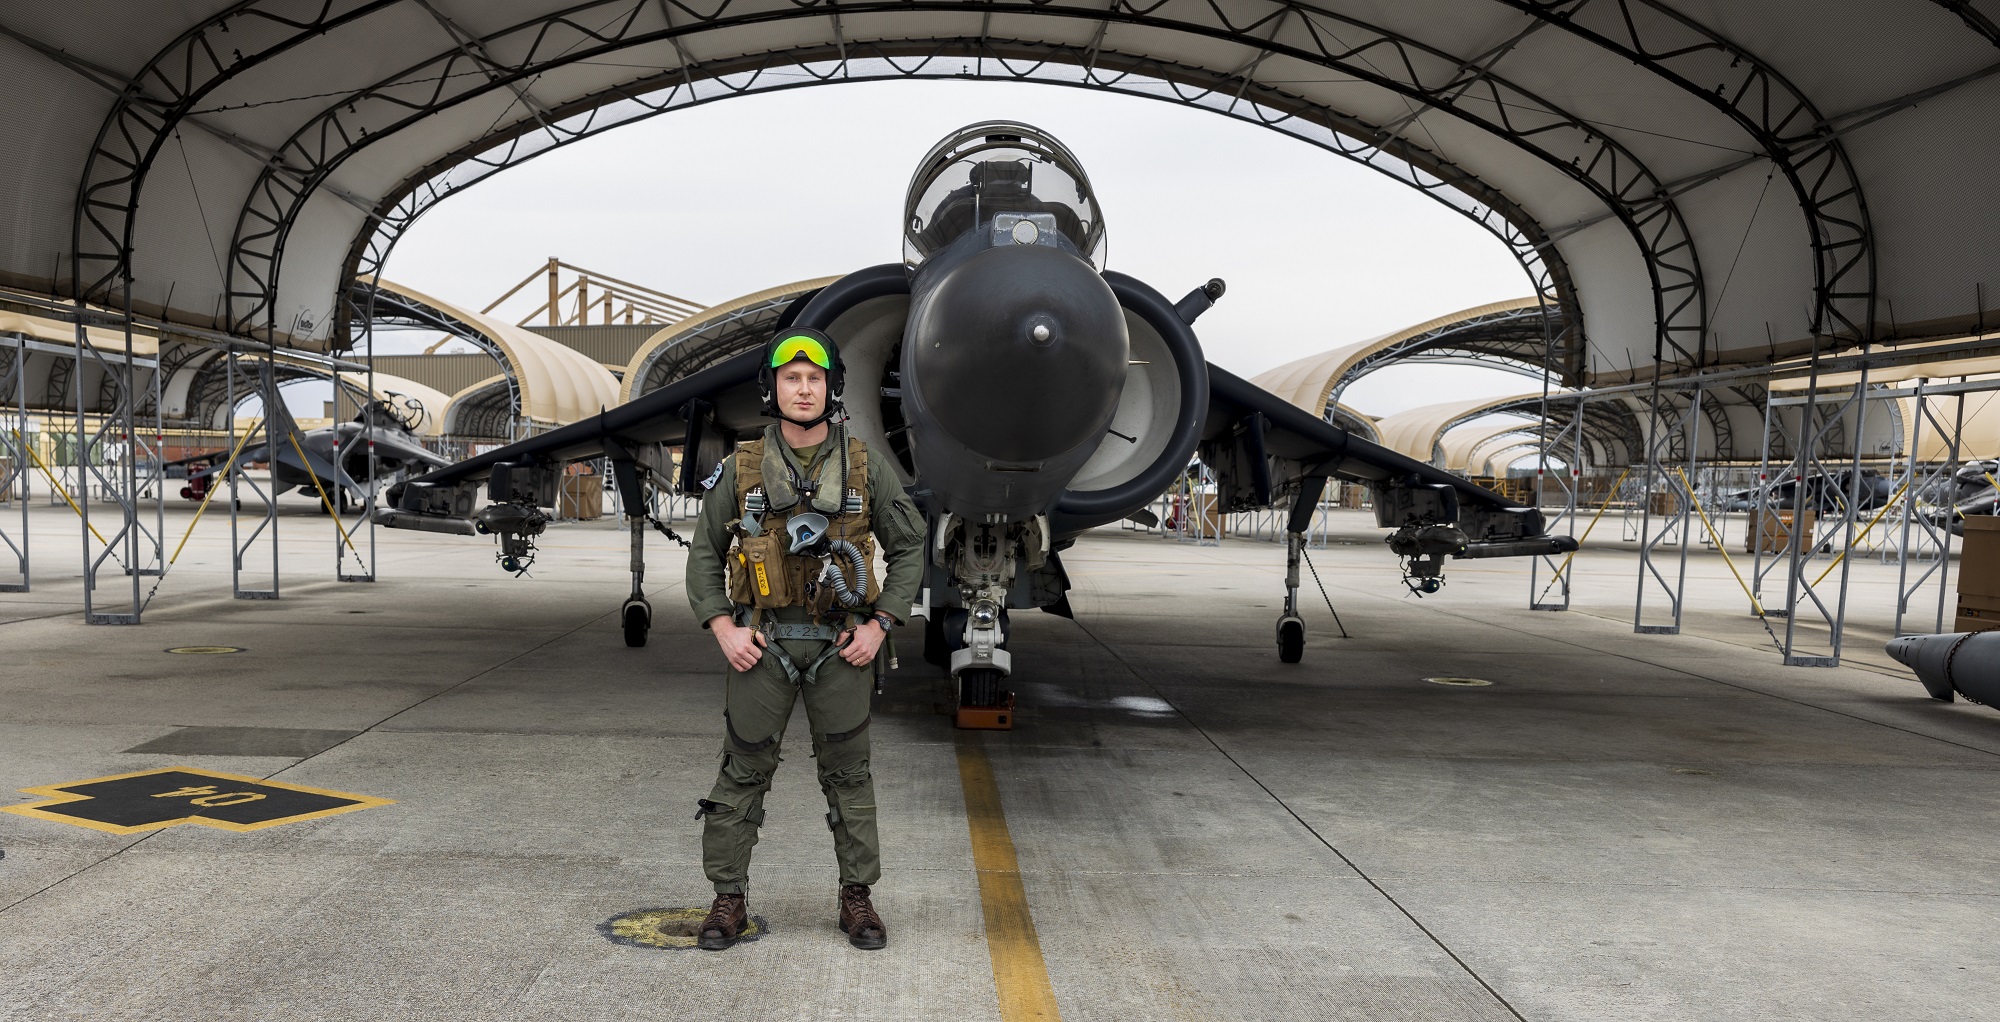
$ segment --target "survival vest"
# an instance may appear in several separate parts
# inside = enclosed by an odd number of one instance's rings
[[[834,440],[844,437],[847,466],[842,494],[831,495],[839,510],[832,514],[815,507],[794,478],[778,488],[768,485],[764,472],[769,435],[740,444],[735,454],[735,508],[740,516],[732,527],[737,541],[727,557],[728,594],[733,603],[754,608],[810,607],[816,620],[842,608],[831,580],[823,578],[829,563],[851,583],[855,580],[851,558],[837,550],[824,558],[790,554],[787,526],[794,515],[810,511],[826,515],[828,541],[844,541],[859,552],[863,565],[860,582],[865,591],[862,606],[871,606],[879,596],[879,585],[874,575],[866,444],[840,430],[833,431],[803,475],[807,481],[824,478],[825,461],[840,455]],[[770,507],[774,490],[797,495],[790,507]],[[774,460],[790,469],[790,460],[781,456]]]

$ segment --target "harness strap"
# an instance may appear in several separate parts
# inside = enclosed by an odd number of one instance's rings
[[[774,735],[759,742],[750,742],[741,737],[733,728],[733,722],[725,709],[725,725],[732,742],[746,751],[754,753],[769,747],[777,741],[778,736]]]
[[[823,734],[824,741],[831,743],[845,742],[862,733],[869,727],[872,719],[872,714],[866,718],[856,727],[844,732]]]
[[[766,651],[775,655],[789,682],[796,686],[816,683],[818,670],[843,647],[829,641],[827,648],[814,657],[802,670],[780,646],[774,643],[766,647]]]
[[[829,625],[808,623],[787,623],[774,621],[765,623],[760,627],[768,639],[833,641],[839,636],[839,630]]]

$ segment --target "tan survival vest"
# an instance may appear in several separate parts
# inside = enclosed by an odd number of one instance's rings
[[[816,620],[841,609],[832,583],[820,579],[826,564],[832,562],[851,581],[854,573],[846,557],[837,552],[824,559],[788,554],[789,540],[786,526],[793,514],[815,510],[803,496],[791,509],[748,512],[753,492],[760,496],[769,492],[762,471],[766,440],[761,437],[740,444],[736,450],[735,506],[740,516],[731,528],[737,539],[727,558],[728,594],[734,604],[760,609],[809,606]],[[846,541],[860,550],[864,558],[865,607],[872,607],[880,592],[872,564],[875,550],[871,530],[866,446],[859,438],[847,437],[848,468],[843,497],[849,510],[827,515],[829,539]],[[806,466],[808,475],[815,475],[818,463],[831,454],[824,444],[813,466]],[[753,517],[759,518],[759,534],[750,536],[744,520]]]

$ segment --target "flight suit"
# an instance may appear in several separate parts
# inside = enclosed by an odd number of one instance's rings
[[[767,637],[783,654],[768,648],[749,672],[728,671],[725,700],[725,735],[718,779],[700,809],[705,822],[703,850],[705,872],[718,894],[744,892],[751,854],[764,818],[763,802],[780,759],[783,735],[796,700],[804,698],[820,783],[827,800],[841,884],[873,885],[880,877],[880,859],[868,729],[875,666],[851,666],[823,639]],[[852,622],[833,622],[838,627],[862,623],[875,611],[905,622],[920,581],[925,537],[924,521],[887,462],[870,449],[866,469],[868,525],[884,555],[887,570],[872,605],[854,609]],[[734,614],[739,624],[750,624],[748,609],[730,600],[725,569],[743,509],[737,506],[737,457],[731,456],[708,488],[691,542],[686,575],[687,594],[696,617],[704,625],[717,614]],[[765,432],[765,444],[807,479],[838,446],[843,430],[833,427],[809,465],[800,465],[774,424]],[[816,624],[808,607],[763,609],[759,622],[770,631]],[[888,656],[886,641],[876,655]]]

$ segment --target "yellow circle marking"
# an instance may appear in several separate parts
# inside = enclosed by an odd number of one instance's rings
[[[184,646],[165,649],[165,652],[172,654],[209,655],[231,654],[246,651],[244,647],[224,646]]]
[[[661,908],[637,910],[613,917],[598,928],[612,942],[635,946],[674,950],[696,948],[700,925],[707,915],[707,908]],[[764,920],[752,915],[738,939],[746,941],[758,938],[765,933]]]
[[[1424,681],[1435,684],[1460,687],[1485,687],[1495,684],[1489,680],[1467,677],[1438,676],[1440,677],[1425,677]]]

